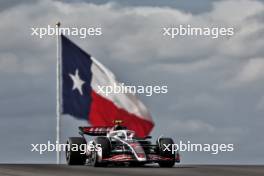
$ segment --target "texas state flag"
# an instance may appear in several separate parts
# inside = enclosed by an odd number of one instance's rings
[[[120,84],[115,78],[114,74],[94,58],[76,45],[65,36],[61,35],[62,49],[62,108],[63,114],[68,114],[79,119],[87,120],[92,126],[113,126],[113,120],[122,120],[127,128],[135,131],[138,137],[143,137],[148,135],[151,131],[154,125],[151,117],[146,107],[134,94],[128,93],[120,93],[118,94],[114,93],[106,95],[102,91],[98,91],[100,86],[111,86]]]

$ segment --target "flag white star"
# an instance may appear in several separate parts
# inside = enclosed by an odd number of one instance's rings
[[[70,77],[73,81],[73,86],[72,90],[73,90],[77,89],[82,96],[83,94],[82,90],[82,86],[85,82],[84,81],[80,79],[79,74],[78,68],[77,70],[76,68],[75,75],[71,74],[69,74]]]

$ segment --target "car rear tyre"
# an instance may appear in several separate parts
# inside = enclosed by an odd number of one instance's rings
[[[83,152],[80,146],[85,146],[87,144],[85,139],[82,137],[71,137],[67,140],[66,155],[66,160],[68,165],[84,165],[86,161],[86,156]]]
[[[159,161],[158,163],[160,167],[173,167],[175,163],[175,154],[172,154],[172,151],[168,151],[164,149],[167,147],[164,147],[169,145],[169,144],[173,145],[174,143],[172,139],[170,138],[160,138],[159,141],[157,141],[159,155],[162,157],[167,158],[169,158],[169,160],[163,161]]]

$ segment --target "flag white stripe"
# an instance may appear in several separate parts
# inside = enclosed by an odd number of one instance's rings
[[[105,67],[98,61],[94,58],[92,58],[93,63],[92,63],[91,67],[92,77],[91,86],[94,91],[106,99],[112,102],[119,108],[121,108],[126,111],[135,115],[140,118],[144,119],[145,120],[152,121],[150,114],[146,107],[134,94],[130,93],[119,93],[121,94],[114,93],[106,95],[105,93],[99,91],[98,85],[99,86],[108,86],[121,85],[116,79],[114,74],[109,70]]]

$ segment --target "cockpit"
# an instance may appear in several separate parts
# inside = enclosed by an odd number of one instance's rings
[[[135,133],[134,131],[126,130],[116,130],[118,131],[113,131],[109,133],[109,137],[115,137],[119,138],[123,140],[132,140],[134,138],[135,134]]]

